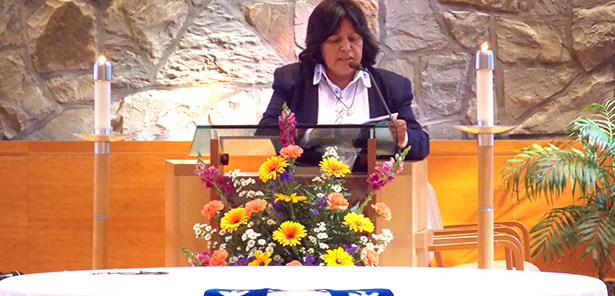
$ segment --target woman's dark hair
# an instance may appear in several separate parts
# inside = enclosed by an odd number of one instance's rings
[[[321,51],[321,45],[332,35],[336,32],[342,20],[345,18],[349,19],[355,30],[363,38],[363,50],[361,64],[365,67],[371,66],[375,64],[379,48],[370,30],[365,16],[362,10],[358,4],[352,0],[325,0],[316,6],[309,18],[308,22],[306,40],[306,48],[299,54],[299,58],[302,63],[312,66],[318,63],[324,63]]]

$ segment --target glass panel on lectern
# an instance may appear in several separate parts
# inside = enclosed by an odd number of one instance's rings
[[[386,124],[363,124],[361,125],[296,125],[294,138],[296,143],[304,149],[304,153],[297,161],[298,165],[317,166],[328,147],[335,147],[340,159],[352,166],[360,155],[367,150],[367,139],[376,139],[376,155],[389,157],[395,154],[396,140]],[[235,155],[251,155],[274,156],[282,147],[279,141],[280,131],[278,126],[238,125],[198,125],[196,130],[190,151],[190,156],[199,154],[206,155],[210,153],[210,139],[218,139],[220,144],[221,152],[227,154],[231,157]]]

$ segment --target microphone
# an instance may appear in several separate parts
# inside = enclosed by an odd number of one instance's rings
[[[399,131],[395,121],[385,100],[380,90],[376,81],[371,72],[366,69],[358,62],[354,60],[351,60],[348,65],[351,69],[360,70],[366,71],[369,75],[372,82],[375,88],[379,98],[385,109],[392,123],[395,130],[395,135],[396,147],[395,145],[396,154],[401,154],[401,146],[399,142]]]

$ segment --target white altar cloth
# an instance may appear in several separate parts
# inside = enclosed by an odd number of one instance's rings
[[[388,267],[273,267],[186,267],[75,271],[29,274],[10,278],[0,281],[0,296],[133,296],[137,295],[152,296],[202,296],[207,289],[249,289],[270,288],[288,290],[334,289],[340,290],[385,288],[391,290],[395,296],[442,295],[493,296],[497,295],[572,296],[607,296],[605,284],[596,278],[560,273],[450,268]],[[140,272],[167,272],[167,274],[151,275],[117,274]]]

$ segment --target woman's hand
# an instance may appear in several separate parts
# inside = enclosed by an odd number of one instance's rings
[[[407,130],[406,121],[402,119],[395,119],[395,123],[394,123],[390,121],[385,122],[389,125],[389,128],[394,138],[395,138],[396,132],[395,128],[393,124],[395,124],[397,127],[399,133],[399,137],[398,142],[403,148],[406,142]]]

